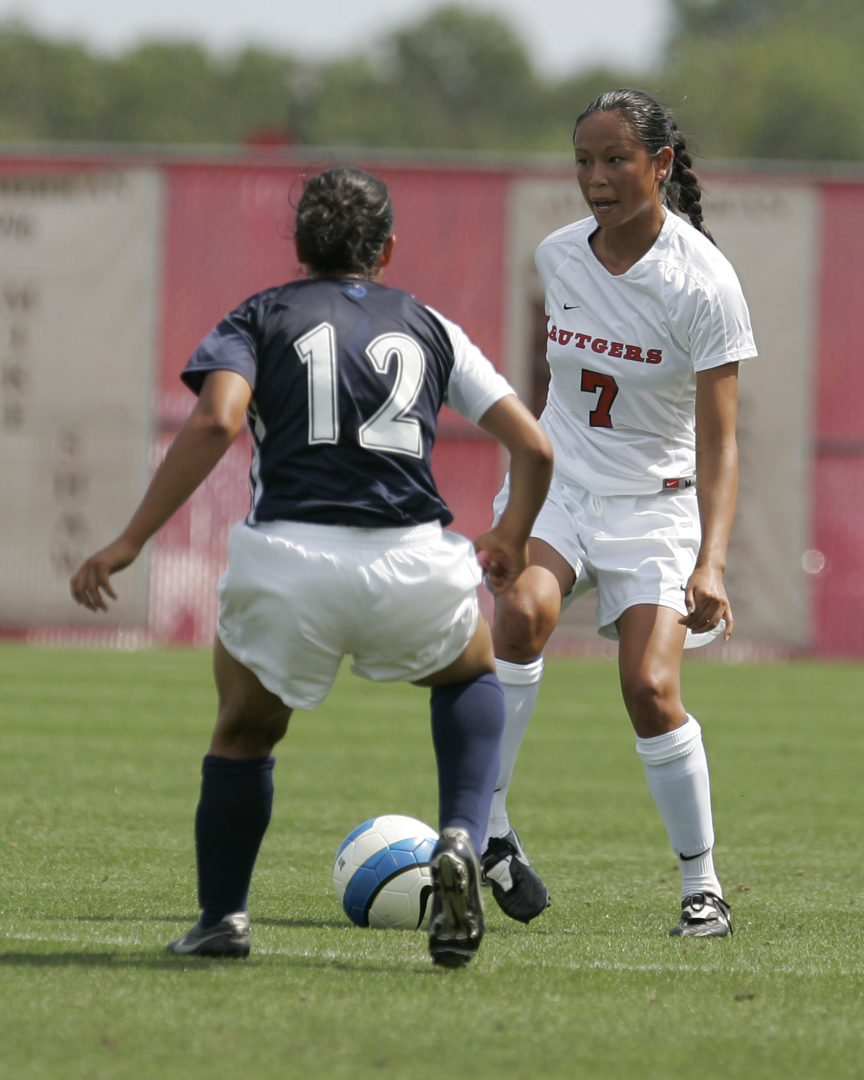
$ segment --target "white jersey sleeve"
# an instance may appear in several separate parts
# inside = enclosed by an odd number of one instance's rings
[[[461,416],[476,424],[493,404],[502,398],[516,393],[508,381],[494,368],[492,364],[461,328],[430,307],[426,307],[444,327],[450,340],[455,358],[449,381],[445,400],[447,405]]]
[[[736,275],[728,263],[724,264],[717,260],[719,272],[709,277],[703,274],[691,274],[688,285],[693,294],[692,320],[687,329],[687,340],[694,371],[698,372],[732,362],[738,362],[753,358],[755,351],[748,309]]]

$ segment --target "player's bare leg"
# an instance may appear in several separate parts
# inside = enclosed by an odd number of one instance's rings
[[[285,733],[291,711],[278,697],[265,689],[253,673],[229,654],[217,637],[214,649],[214,672],[219,698],[217,721],[209,751],[203,762],[201,796],[196,814],[195,827],[199,902],[202,912],[199,922],[186,935],[165,947],[174,954],[237,957],[249,954],[249,922],[246,910],[249,887],[256,858],[270,818],[273,793],[272,772],[275,761],[270,752]]]
[[[464,682],[485,674],[495,674],[495,664],[491,631],[484,618],[480,615],[473,637],[458,658],[443,668],[424,678],[416,681],[413,685],[430,688]]]
[[[644,764],[648,784],[679,860],[682,873],[682,918],[670,933],[674,936],[724,936],[731,932],[731,920],[713,864],[714,833],[708,768],[699,723],[685,711],[680,694],[680,666],[685,634],[678,612],[670,608],[645,604],[629,608],[616,623],[619,634],[619,668],[623,697],[637,735],[637,751]]]
[[[687,714],[681,701],[680,670],[686,628],[680,625],[680,614],[672,609],[649,604],[631,606],[618,620],[616,626],[620,639],[618,657],[622,694],[637,736],[647,739],[663,735],[679,727],[685,722]]]
[[[217,637],[214,645],[213,668],[219,701],[216,724],[209,749],[209,754],[237,760],[267,756],[285,735],[292,710],[283,703],[281,698],[265,689],[255,674],[232,656]]]

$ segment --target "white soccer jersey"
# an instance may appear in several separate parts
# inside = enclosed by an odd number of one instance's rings
[[[748,311],[737,277],[729,262],[706,237],[669,210],[659,236],[651,250],[625,274],[611,275],[595,256],[588,242],[597,225],[590,217],[560,229],[545,239],[536,251],[536,265],[545,290],[548,325],[547,356],[552,375],[546,409],[540,419],[553,444],[557,470],[596,495],[640,495],[662,491],[666,481],[695,474],[695,404],[696,372],[757,356]]]
[[[448,335],[453,350],[454,362],[446,390],[445,401],[450,408],[474,424],[499,400],[516,392],[471,340],[463,329],[427,305],[427,309],[440,321]]]

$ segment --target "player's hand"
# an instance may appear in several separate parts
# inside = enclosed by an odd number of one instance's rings
[[[140,552],[140,548],[121,537],[87,559],[70,579],[71,596],[80,604],[92,611],[108,611],[105,595],[114,600],[118,599],[108,579],[112,574],[130,565]]]
[[[721,620],[725,620],[724,640],[728,641],[732,634],[734,625],[732,612],[723,581],[722,571],[709,567],[696,567],[687,584],[685,594],[685,602],[690,614],[679,621],[694,634],[705,633],[716,628]]]
[[[528,565],[528,545],[516,543],[497,528],[493,528],[476,539],[475,546],[477,557],[493,595],[500,595],[512,585]]]

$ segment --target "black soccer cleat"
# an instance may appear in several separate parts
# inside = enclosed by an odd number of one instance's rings
[[[724,937],[732,934],[733,930],[729,905],[721,898],[709,892],[692,894],[682,901],[682,915],[678,924],[669,931],[669,936],[710,937]]]
[[[480,866],[467,832],[459,828],[446,828],[442,832],[433,852],[430,867],[433,885],[433,894],[429,930],[429,951],[433,963],[442,967],[457,968],[467,965],[477,952],[485,932],[483,904],[480,888]]]
[[[250,932],[248,915],[244,910],[227,916],[214,926],[206,929],[202,928],[199,922],[181,938],[166,945],[165,951],[177,955],[189,955],[238,958],[248,956],[250,951]]]
[[[545,885],[531,867],[515,831],[511,829],[504,838],[491,837],[482,858],[482,881],[491,887],[494,898],[504,913],[513,919],[527,924],[551,905],[551,898]]]

